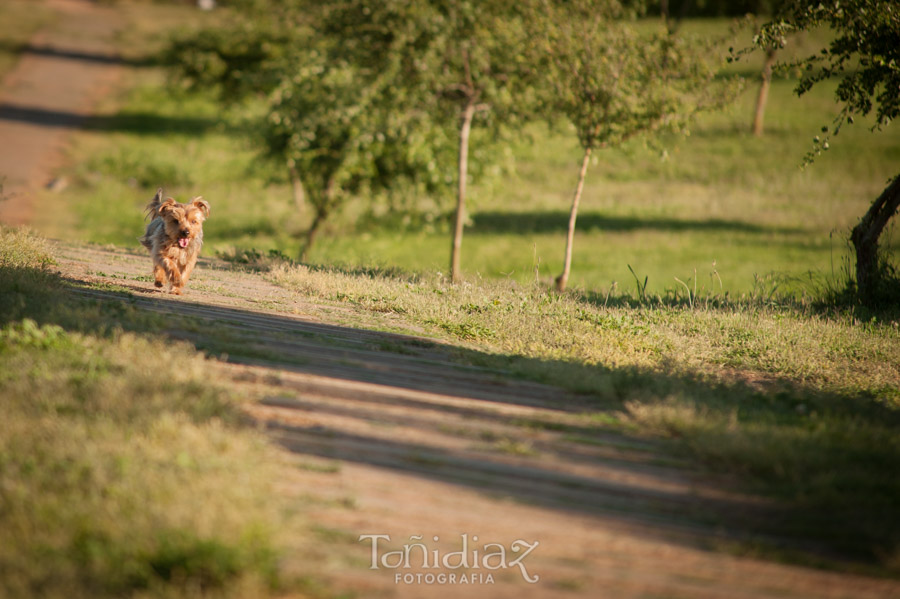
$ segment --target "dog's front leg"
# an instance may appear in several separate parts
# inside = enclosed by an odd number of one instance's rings
[[[184,286],[184,280],[177,264],[176,263],[170,273],[172,285],[171,291],[173,294],[180,295],[182,294],[182,290]]]
[[[155,281],[155,287],[161,288],[165,285],[168,278],[166,268],[161,260],[154,260],[153,272]]]
[[[172,285],[171,293],[180,295],[184,284],[181,272],[177,263],[177,261],[169,258],[164,258],[164,262],[165,270]]]
[[[191,275],[193,270],[196,263],[196,257],[191,258],[184,265],[183,269],[181,272],[181,277],[183,285],[186,285]]]

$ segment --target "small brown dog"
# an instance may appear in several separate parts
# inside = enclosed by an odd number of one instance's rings
[[[140,241],[151,253],[156,287],[161,287],[171,282],[171,292],[180,295],[189,278],[198,258],[203,241],[202,223],[209,217],[209,203],[200,196],[193,198],[189,204],[178,203],[172,197],[162,201],[162,189],[159,189],[147,207],[147,217],[153,217]]]

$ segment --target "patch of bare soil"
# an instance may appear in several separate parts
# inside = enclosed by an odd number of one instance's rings
[[[425,338],[353,328],[341,306],[322,304],[273,285],[256,273],[242,272],[216,260],[202,259],[183,297],[170,296],[154,289],[146,253],[61,244],[58,248],[61,274],[98,301],[121,301],[172,319],[171,336],[189,341],[217,356],[213,375],[249,399],[245,410],[293,457],[296,474],[282,485],[316,524],[317,538],[294,539],[299,569],[315,564],[336,589],[355,591],[359,597],[665,597],[704,598],[764,597],[881,598],[900,595],[897,582],[735,556],[728,548],[758,542],[779,545],[783,540],[757,532],[785,515],[773,504],[738,493],[728,481],[713,479],[670,455],[665,444],[597,425],[583,415],[590,401],[555,388],[519,380],[504,371],[473,366],[475,352]]]

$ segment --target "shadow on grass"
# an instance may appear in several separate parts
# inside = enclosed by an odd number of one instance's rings
[[[222,243],[227,243],[248,238],[265,237],[273,237],[283,234],[277,223],[265,219],[253,220],[248,219],[223,222],[211,223],[206,225],[209,236]],[[249,252],[255,251],[253,250],[246,250]]]
[[[280,389],[268,404],[302,413],[353,414],[386,425],[409,425],[447,435],[440,415],[463,417],[468,425],[456,433],[464,438],[480,425],[544,431],[555,436],[553,451],[602,472],[636,473],[651,484],[637,484],[626,478],[561,472],[538,459],[493,459],[489,453],[429,446],[325,426],[288,426],[278,420],[270,423],[278,440],[292,451],[380,466],[562,510],[582,512],[613,523],[634,524],[646,534],[709,549],[737,543],[738,551],[753,547],[759,556],[894,575],[900,531],[897,429],[900,412],[869,397],[829,394],[783,380],[764,386],[748,380],[714,381],[699,375],[634,368],[615,368],[492,354],[414,337],[316,323],[282,315],[198,303],[163,295],[146,285],[104,289],[62,279],[50,271],[0,267],[0,325],[28,318],[102,336],[120,328],[181,339],[223,360],[257,366],[268,373],[260,379]],[[713,474],[687,473],[663,464],[673,451]],[[526,426],[499,408],[505,405],[542,408]],[[331,401],[314,405],[304,400],[324,394]],[[681,488],[665,487],[672,479],[692,481]],[[749,495],[735,494],[735,480]],[[553,416],[570,419],[562,425]]]
[[[51,128],[96,130],[124,132],[142,135],[155,135],[170,134],[199,135],[213,128],[218,122],[214,119],[195,117],[172,117],[143,112],[125,112],[112,116],[89,116],[80,113],[54,110],[5,103],[0,105],[0,120],[33,124]]]
[[[39,45],[27,43],[14,43],[7,41],[0,41],[0,51],[24,55],[30,55],[107,65],[118,65],[136,67],[152,66],[160,63],[156,57],[151,56],[133,59],[129,59],[113,53],[104,53],[79,51],[47,45]]]
[[[844,275],[831,275],[817,271],[808,271],[805,275],[799,276],[771,273],[757,278],[753,290],[737,299],[718,292],[701,291],[696,294],[674,287],[663,293],[647,293],[641,297],[638,281],[628,281],[619,292],[572,288],[567,292],[581,302],[597,307],[640,309],[645,308],[716,310],[731,313],[742,310],[769,309],[821,317],[847,318],[858,323],[878,322],[885,323],[900,321],[900,304],[894,300],[900,295],[900,278],[886,279],[880,300],[867,305],[860,300],[853,281]],[[629,286],[635,291],[628,293]]]
[[[628,232],[644,230],[652,230],[672,232],[697,231],[751,233],[797,233],[800,229],[788,227],[771,227],[740,221],[717,219],[695,220],[668,218],[649,218],[613,216],[595,212],[580,212],[576,222],[576,229],[587,232],[593,230],[616,232]],[[564,211],[536,211],[534,212],[480,212],[473,215],[474,224],[470,229],[471,233],[496,233],[519,234],[550,233],[564,232],[568,226],[569,214]]]
[[[258,272],[268,272],[279,266],[293,267],[302,264],[298,261],[280,250],[272,249],[265,253],[252,247],[237,247],[217,253],[217,258],[226,262],[240,270]],[[407,282],[419,282],[422,277],[421,273],[406,270],[397,266],[367,265],[350,265],[338,263],[301,263],[311,271],[319,272],[336,273],[348,276],[370,278],[370,279],[381,278],[400,280]]]

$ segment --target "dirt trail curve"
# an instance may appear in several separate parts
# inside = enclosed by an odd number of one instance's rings
[[[120,72],[120,62],[115,53],[113,39],[122,24],[121,17],[114,9],[82,0],[47,0],[44,4],[58,13],[59,17],[53,26],[37,34],[30,42],[17,66],[5,77],[0,88],[0,179],[6,201],[0,201],[0,223],[19,225],[30,223],[35,205],[35,192],[46,184],[53,168],[59,164],[68,134],[91,116],[94,105],[108,91]]]
[[[748,520],[778,516],[766,503],[736,494],[722,481],[710,480],[669,456],[655,443],[591,425],[583,419],[584,400],[552,387],[517,380],[505,372],[468,365],[463,350],[425,339],[342,326],[349,316],[340,305],[324,305],[267,282],[262,274],[236,271],[224,263],[203,258],[184,297],[159,293],[151,284],[149,259],[143,252],[59,244],[57,250],[61,274],[76,284],[80,294],[102,301],[124,302],[171,319],[170,334],[217,354],[230,354],[215,376],[247,395],[263,399],[247,407],[252,416],[266,425],[274,439],[304,462],[290,486],[312,502],[312,519],[332,537],[315,550],[337,588],[354,590],[362,597],[573,597],[610,598],[647,597],[721,598],[780,597],[873,599],[900,596],[898,583],[730,556],[710,549],[741,537]],[[395,584],[395,574],[430,572],[417,567],[409,570],[369,569],[371,546],[356,541],[360,534],[390,534],[393,550],[419,535],[442,555],[459,550],[463,533],[480,545],[499,542],[509,551],[514,540],[541,543],[526,559],[528,576],[541,578],[531,585],[517,567],[493,571],[494,584]]]

